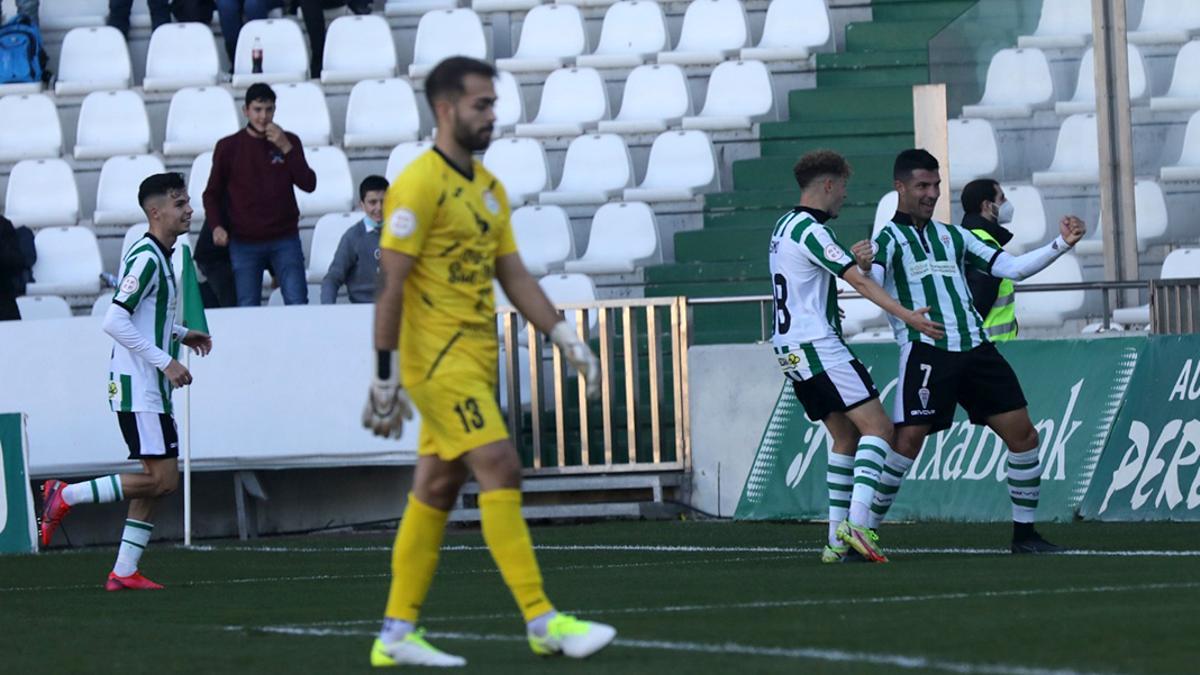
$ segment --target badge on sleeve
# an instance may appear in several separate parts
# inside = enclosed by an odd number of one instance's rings
[[[121,292],[126,295],[131,295],[137,292],[140,287],[140,282],[137,276],[133,274],[128,274],[121,282],[119,287]]]
[[[824,254],[827,259],[832,262],[836,262],[843,259],[843,253],[841,248],[834,244],[830,244],[824,248]]]
[[[486,207],[493,215],[500,213],[500,205],[494,194],[490,190],[483,192],[483,200]]]
[[[415,231],[417,223],[415,214],[410,210],[401,208],[393,212],[388,224],[389,230],[394,237],[401,238],[407,238]]]

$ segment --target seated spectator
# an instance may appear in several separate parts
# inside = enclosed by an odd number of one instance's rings
[[[35,25],[38,23],[39,9],[40,0],[15,0],[17,15],[32,19]],[[0,23],[4,23],[3,8],[0,5]]]
[[[133,0],[109,0],[109,13],[107,19],[107,25],[117,28],[127,39],[130,27],[130,17],[132,9]],[[171,22],[170,0],[147,0],[151,18],[152,29],[156,29],[163,24]]]
[[[324,10],[347,6],[355,14],[369,14],[371,10],[371,0],[291,0],[290,11],[294,12],[298,6],[302,12],[306,31],[308,35],[310,48],[310,77],[319,80],[323,65],[323,54],[327,27],[324,14]]]
[[[16,227],[6,218],[0,215],[0,320],[17,320],[21,319],[16,298],[25,294],[27,284],[33,280],[31,271],[36,259],[33,233],[27,226]]]
[[[242,25],[251,20],[265,19],[271,9],[282,7],[282,0],[216,0],[220,26],[223,35],[231,72],[235,58],[237,41]]]
[[[321,304],[335,304],[342,284],[346,286],[349,299],[351,303],[369,303],[374,301],[379,265],[380,250],[379,243],[380,235],[379,230],[383,214],[383,205],[388,187],[387,179],[377,175],[370,175],[359,186],[360,206],[365,215],[360,224],[350,227],[342,237],[322,284]]]

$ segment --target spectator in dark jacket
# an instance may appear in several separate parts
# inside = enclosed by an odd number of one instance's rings
[[[964,212],[962,227],[1002,248],[1013,238],[1014,234],[1002,226],[1012,221],[1013,207],[1007,199],[1000,184],[995,179],[983,178],[972,181],[965,186],[960,197]],[[969,267],[966,276],[972,295],[973,303],[980,316],[986,318],[995,304],[1000,293],[1003,280]],[[1006,289],[1011,287],[1011,280]]]
[[[261,305],[263,271],[273,268],[286,304],[307,304],[307,287],[304,258],[298,229],[299,211],[292,187],[312,193],[317,185],[316,175],[306,162],[303,147],[298,137],[273,123],[276,94],[267,84],[255,83],[247,90],[244,108],[248,121],[246,128],[217,142],[214,152],[212,170],[202,198],[214,246],[228,246],[239,306]]]
[[[21,318],[16,302],[17,297],[24,295],[27,283],[32,281],[31,269],[36,259],[36,253],[33,247],[32,233],[27,227],[15,228],[7,218],[0,216],[0,320],[17,320]]]
[[[107,19],[107,24],[118,29],[128,38],[133,0],[109,0],[109,11]],[[153,30],[171,21],[170,0],[147,0]]]
[[[234,64],[237,41],[242,25],[248,21],[267,18],[268,13],[272,8],[282,7],[282,0],[216,0],[219,21],[231,70]]]
[[[360,207],[365,214],[363,220],[349,228],[342,237],[322,283],[321,304],[335,304],[341,285],[347,286],[347,294],[351,303],[369,303],[374,301],[379,266],[380,248],[379,243],[384,201],[388,187],[387,179],[377,175],[371,175],[364,179],[359,187]]]

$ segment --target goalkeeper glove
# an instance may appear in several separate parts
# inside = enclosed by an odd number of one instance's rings
[[[413,409],[411,399],[399,382],[398,364],[395,351],[378,351],[377,356],[377,368],[369,389],[367,402],[364,407],[362,419],[363,426],[377,436],[397,438],[401,437],[404,419],[413,419]]]
[[[586,343],[581,340],[573,328],[565,321],[559,321],[550,332],[550,339],[563,353],[568,362],[585,378],[586,388],[586,394],[589,399],[594,399],[598,396],[600,389],[600,366],[598,360]]]

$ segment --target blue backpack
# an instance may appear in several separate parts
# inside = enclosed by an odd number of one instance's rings
[[[0,28],[0,84],[43,81],[43,47],[40,31],[30,18],[18,15]]]

